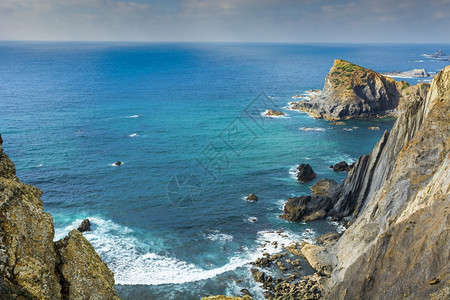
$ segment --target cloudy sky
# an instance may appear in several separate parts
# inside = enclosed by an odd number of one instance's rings
[[[145,41],[204,41],[219,42],[224,41],[247,42],[377,42],[450,43],[450,0],[364,0],[358,1],[314,0],[110,0],[0,0],[0,40],[46,40]]]

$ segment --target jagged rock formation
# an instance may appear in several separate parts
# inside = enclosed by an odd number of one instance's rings
[[[297,179],[298,181],[303,183],[306,182],[313,180],[316,176],[316,175],[312,168],[309,164],[300,164],[297,168]]]
[[[314,248],[314,258],[321,257],[318,264],[332,267],[331,278],[325,281],[323,286],[328,299],[398,299],[408,297],[408,299],[450,299],[450,293],[450,204],[450,65],[434,78],[425,100],[420,97],[410,99],[406,110],[395,123],[390,133],[386,132],[370,154],[360,158],[344,182],[336,203],[329,213],[337,218],[348,218],[352,224],[335,245],[322,248]]]
[[[288,199],[284,207],[284,213],[280,217],[288,221],[295,221],[299,222],[312,221],[316,220],[323,219],[327,216],[327,214],[333,205],[333,199],[327,196],[315,195],[311,196],[307,196],[295,197]]]
[[[4,299],[10,298],[14,299],[20,296],[35,299],[119,299],[114,290],[114,279],[113,275],[95,252],[91,245],[78,231],[72,232],[63,241],[53,242],[54,234],[54,229],[51,215],[45,212],[40,197],[42,193],[39,189],[23,183],[16,177],[14,165],[0,147],[0,286]]]
[[[420,84],[414,87],[405,82],[398,82],[391,78],[387,77],[368,69],[356,65],[343,60],[337,59],[331,69],[325,80],[323,91],[311,97],[311,99],[298,102],[291,105],[292,108],[304,111],[316,118],[324,118],[328,120],[339,120],[353,118],[360,118],[379,117],[391,115],[398,115],[404,108],[405,99],[412,94],[416,94],[424,99],[428,85]]]

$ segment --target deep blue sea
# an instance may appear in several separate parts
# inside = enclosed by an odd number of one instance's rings
[[[211,294],[238,295],[241,288],[248,288],[258,298],[262,295],[259,287],[251,280],[248,263],[261,255],[263,250],[258,247],[265,240],[288,244],[291,240],[310,239],[316,235],[334,229],[334,225],[324,221],[305,224],[287,222],[278,218],[288,197],[309,194],[312,183],[302,184],[296,181],[292,170],[300,163],[310,163],[320,178],[331,178],[341,182],[345,173],[335,173],[327,166],[342,160],[353,162],[360,156],[370,152],[384,131],[392,127],[393,119],[350,121],[344,126],[334,126],[324,120],[316,120],[301,112],[291,111],[286,108],[292,96],[323,87],[324,79],[336,58],[341,58],[380,72],[424,68],[430,72],[437,72],[449,63],[426,58],[421,54],[437,52],[438,48],[450,53],[450,45],[357,45],[249,44],[68,43],[0,42],[0,131],[5,142],[3,148],[15,163],[19,179],[42,189],[45,210],[53,215],[57,240],[88,217],[94,229],[84,235],[114,272],[119,294],[125,299],[196,299]],[[283,110],[288,116],[279,118],[262,118],[261,113],[271,108]],[[244,201],[249,192],[259,196],[257,204]],[[273,232],[282,227],[287,234],[282,236]],[[368,130],[369,126],[380,126],[380,131]],[[117,160],[125,163],[119,167],[113,165]],[[271,248],[263,251],[276,252],[280,249]],[[404,79],[415,84],[418,79]],[[306,132],[302,127],[315,127]]]

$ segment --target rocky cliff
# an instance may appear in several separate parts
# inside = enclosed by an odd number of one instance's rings
[[[119,299],[114,290],[114,279],[113,274],[97,254],[89,242],[76,230],[72,231],[65,239],[53,243],[54,229],[51,215],[45,212],[40,197],[42,193],[39,189],[23,183],[16,177],[14,165],[2,149],[2,140],[0,135],[0,299]]]
[[[434,78],[426,98],[412,97],[406,107],[406,111],[398,118],[390,133],[386,132],[370,154],[360,158],[342,185],[334,205],[328,214],[338,219],[346,218],[351,224],[335,245],[313,249],[314,255],[303,253],[308,258],[313,256],[317,265],[331,267],[330,277],[324,281],[324,292],[328,299],[429,299],[450,299],[450,293],[450,102],[450,65]]]
[[[357,118],[380,117],[392,115],[396,116],[404,110],[406,101],[412,95],[417,97],[424,98],[428,88],[428,84],[420,84],[413,87],[404,81],[398,82],[391,78],[370,70],[343,60],[337,59],[331,69],[325,80],[324,88],[321,92],[315,95],[309,100],[300,101],[292,104],[292,108],[304,111],[316,118],[324,118],[330,120],[337,120],[353,118]]]

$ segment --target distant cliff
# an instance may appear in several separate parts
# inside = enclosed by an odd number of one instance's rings
[[[425,83],[413,87],[408,83],[402,81],[398,82],[391,78],[382,75],[378,73],[343,60],[337,59],[326,78],[323,90],[309,100],[300,101],[292,104],[292,108],[304,111],[316,118],[324,118],[328,120],[339,120],[353,118],[364,118],[390,116],[396,116],[404,110],[406,100],[412,95],[424,99],[429,85]]]
[[[39,189],[23,183],[16,177],[14,165],[2,149],[2,140],[0,135],[0,299],[119,299],[114,290],[114,279],[113,274],[97,254],[90,243],[82,235],[78,230],[71,231],[67,237],[54,243],[54,228],[51,215],[45,212],[40,197],[42,193]]]
[[[330,276],[321,278],[325,299],[450,299],[450,117],[450,65],[434,77],[426,98],[412,96],[405,105],[405,110],[397,120],[390,132],[386,132],[369,155],[365,155],[360,158],[339,189],[338,194],[328,215],[334,218],[348,221],[350,226],[334,245],[322,246],[303,245],[302,253],[318,271],[325,268]]]

